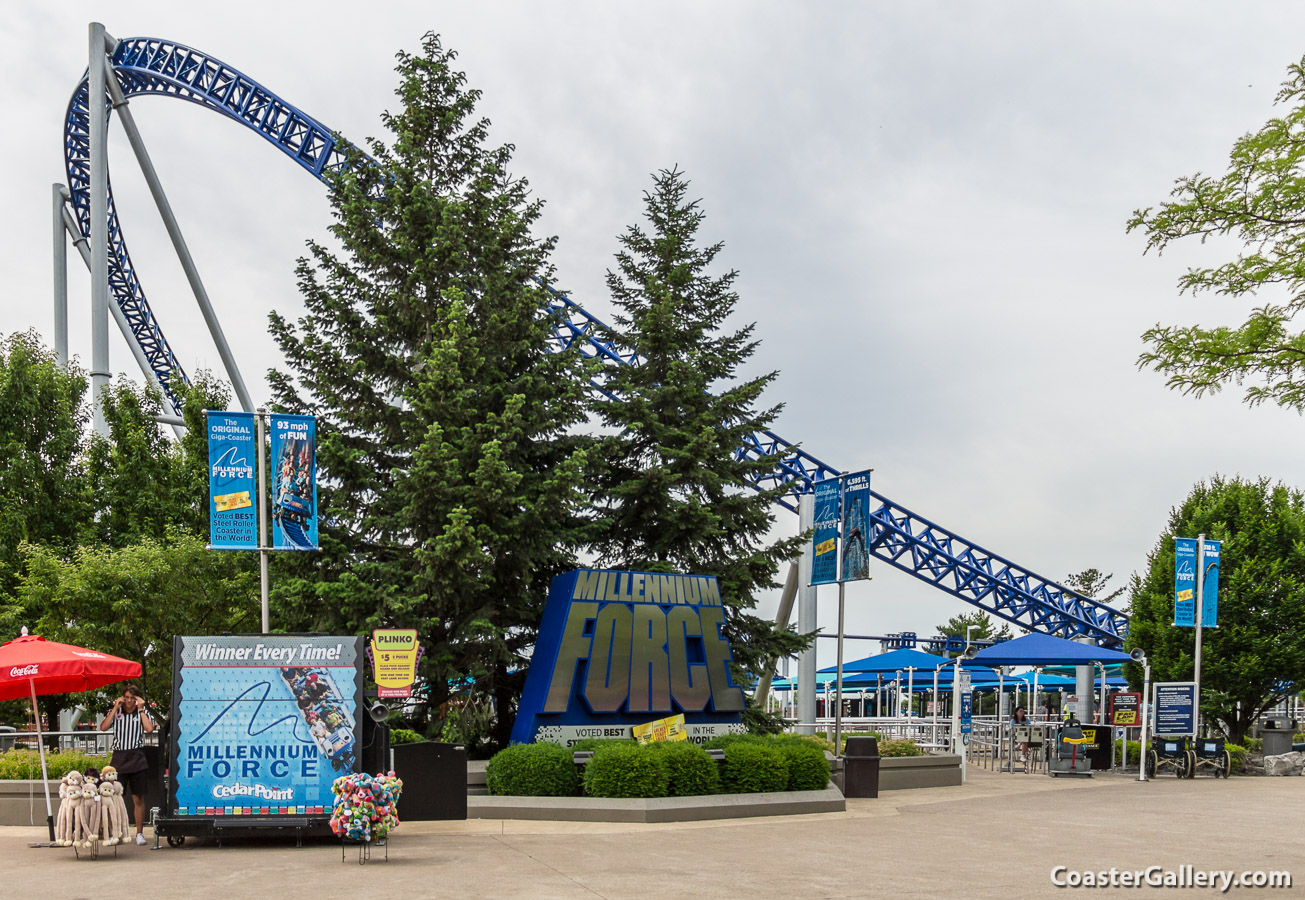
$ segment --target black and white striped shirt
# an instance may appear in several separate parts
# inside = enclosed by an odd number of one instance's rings
[[[143,747],[143,738],[144,732],[140,712],[128,713],[119,710],[113,721],[113,749],[117,751],[137,749]]]

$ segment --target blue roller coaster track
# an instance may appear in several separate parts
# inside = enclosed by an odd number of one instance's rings
[[[869,554],[965,601],[1024,628],[1069,637],[1085,635],[1105,645],[1119,645],[1128,628],[1125,614],[1049,581],[942,528],[876,493],[880,507],[872,512],[866,529]],[[255,131],[319,180],[344,165],[344,155],[332,130],[234,68],[191,47],[155,38],[136,37],[119,40],[111,55],[111,70],[126,97],[157,95],[178,97],[217,112]],[[175,386],[187,379],[149,304],[129,255],[110,189],[108,207],[110,254],[110,290],[164,391],[178,404]],[[785,488],[779,502],[791,511],[815,482],[838,476],[838,470],[770,431],[755,432],[737,451],[740,458],[773,460],[774,468],[755,482],[758,489]],[[65,160],[73,213],[82,235],[90,238],[89,83],[85,76],[70,99],[65,122]],[[637,356],[604,339],[608,328],[567,295],[553,290],[554,344],[559,349],[573,346],[614,366],[638,363]],[[612,396],[601,383],[596,389]]]

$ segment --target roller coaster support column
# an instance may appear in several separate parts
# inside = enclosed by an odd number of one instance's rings
[[[58,363],[66,367],[68,360],[68,302],[67,259],[64,214],[64,205],[67,192],[63,184],[52,184],[52,228],[53,250],[53,308],[55,352]],[[130,343],[135,344],[134,336]]]
[[[91,23],[89,30],[88,86],[90,162],[90,191],[89,206],[91,250],[91,378],[94,432],[104,437],[108,432],[100,394],[110,380],[108,332],[109,305],[108,188],[106,78],[108,38],[102,23]]]
[[[776,616],[776,627],[782,629],[789,625],[793,604],[797,593],[798,579],[798,564],[791,562]],[[754,701],[761,709],[765,709],[777,661],[773,659],[760,679],[754,694]]]
[[[135,123],[126,98],[116,77],[109,76],[108,86],[114,109],[124,129],[186,276],[209,330],[242,409],[247,412],[253,410],[251,399],[175,216]]]
[[[109,303],[109,310],[142,372],[147,382],[159,392],[163,411],[162,415],[155,416],[155,421],[170,425],[179,440],[183,435],[184,420],[178,413],[160,384],[155,373],[139,344],[136,340],[124,315],[116,303]],[[58,211],[63,230],[70,237],[89,271],[92,265],[91,254],[85,238],[80,234],[73,216],[65,204]],[[67,199],[67,192],[63,185],[55,185],[63,199]],[[65,359],[67,342],[65,329],[64,339]],[[56,336],[56,350],[59,341]]]
[[[798,656],[798,705],[797,716],[801,733],[813,733],[817,710],[816,700],[817,662],[817,651],[814,640],[811,646]],[[817,631],[817,588],[811,584],[813,556],[811,541],[806,540],[799,560],[797,596],[798,604],[798,631],[803,634]],[[799,532],[804,534],[812,528],[814,523],[814,495],[809,492],[801,495],[798,501]]]
[[[1095,720],[1094,686],[1093,666],[1089,664],[1075,667],[1075,691],[1079,698],[1078,718],[1081,723],[1090,724]],[[1096,647],[1096,642],[1091,638],[1084,635],[1075,638],[1076,642]]]

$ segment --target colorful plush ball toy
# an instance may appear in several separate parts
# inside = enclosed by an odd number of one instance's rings
[[[332,791],[335,796],[330,823],[333,833],[345,839],[357,841],[384,840],[390,831],[398,825],[397,802],[402,790],[402,781],[392,772],[373,776],[363,773],[342,776],[333,782]]]

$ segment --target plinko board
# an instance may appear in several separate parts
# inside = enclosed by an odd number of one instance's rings
[[[171,816],[329,817],[333,799],[330,785],[338,776],[357,771],[360,699],[362,690],[362,638],[351,636],[243,635],[210,637],[182,636],[175,637],[170,812]]]

